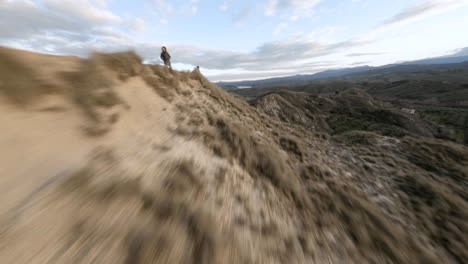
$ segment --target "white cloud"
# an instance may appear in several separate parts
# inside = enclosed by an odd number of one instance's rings
[[[414,21],[423,18],[436,14],[464,5],[468,5],[468,0],[425,0],[427,1],[422,1],[414,5],[407,7],[397,14],[384,21],[376,30],[381,30],[385,28],[399,24],[402,24]]]
[[[269,0],[267,4],[266,3],[265,13],[267,16],[271,16],[275,15],[279,11],[291,9],[292,10],[298,11],[301,13],[307,13],[311,11],[315,6],[321,2],[323,1],[321,0]]]
[[[273,32],[274,35],[278,35],[280,32],[286,28],[287,28],[288,24],[289,23],[283,22],[282,22],[278,24],[275,28]]]
[[[232,21],[236,24],[240,24],[242,23],[250,17],[252,11],[251,7],[244,7],[236,14],[232,17]]]
[[[278,17],[282,21],[277,25],[273,31],[273,35],[277,35],[283,30],[288,27],[288,22],[294,22],[303,17],[311,15],[313,13],[315,6],[319,4],[323,0],[268,0],[265,9],[265,16],[274,16]]]
[[[109,52],[130,49],[135,49],[147,61],[159,61],[158,52],[161,43],[150,43],[138,42],[131,38],[132,31],[145,29],[145,19],[138,17],[120,17],[111,12],[107,7],[108,0],[86,0],[82,1],[62,0],[45,0],[40,5],[37,1],[19,0],[0,0],[0,44],[55,54],[69,54],[85,56],[92,50]],[[241,76],[249,78],[312,72],[322,69],[338,66],[337,62],[325,62],[311,63],[310,60],[335,59],[343,54],[342,60],[350,61],[361,56],[370,56],[362,59],[386,57],[372,51],[381,51],[392,52],[383,46],[375,47],[370,51],[366,46],[371,41],[353,39],[345,41],[332,39],[331,35],[343,28],[324,26],[314,33],[307,32],[279,41],[267,42],[248,52],[236,52],[191,45],[168,45],[173,56],[174,63],[184,63],[188,65],[199,65],[204,69],[218,70],[220,75],[234,77],[235,72],[242,72]],[[303,10],[313,10],[320,1],[305,1],[267,0],[274,7],[272,12],[278,15],[273,34],[280,35],[304,15]],[[384,21],[381,27],[390,27],[453,8],[468,1],[446,0],[445,5],[440,1],[431,0],[422,2],[418,5],[410,7]],[[186,0],[181,0],[183,6],[175,10],[169,1],[151,0],[154,19],[155,23],[168,24],[172,15],[188,15],[198,11],[196,4]],[[223,3],[234,23],[240,23],[255,14],[255,8],[263,10],[264,6],[236,6],[240,9],[229,8],[233,1],[228,0]],[[388,41],[388,33],[384,39]],[[191,7],[197,8],[193,12]]]
[[[71,5],[68,7],[56,1],[46,0],[42,6],[33,1],[21,0],[15,1],[0,1],[0,16],[2,20],[0,23],[0,43],[4,45],[10,45],[36,51],[60,54],[66,54],[85,55],[88,49],[110,46],[120,45],[129,41],[127,36],[115,30],[112,26],[122,23],[120,18],[104,8],[99,8],[93,5],[88,1],[74,1],[66,0],[64,3]]]
[[[168,3],[167,4],[165,0],[153,0],[154,3],[156,8],[155,11],[159,14],[169,14],[173,13],[174,9],[172,5],[173,4]]]
[[[88,38],[92,29],[103,27],[116,23],[120,23],[119,17],[104,9],[100,9],[93,7],[91,12],[84,14],[82,10],[88,7],[89,1],[82,5],[76,4],[74,9],[56,6],[53,8],[44,8],[32,1],[19,0],[17,1],[0,1],[0,16],[3,20],[0,24],[0,41],[28,38],[39,35],[52,34],[75,36],[81,38],[85,37]],[[57,8],[63,10],[58,12]]]
[[[351,57],[356,57],[369,56],[373,56],[386,54],[387,53],[375,52],[364,52],[362,53],[351,53],[346,55],[346,56]]]
[[[3,20],[0,24],[0,43],[4,45],[10,45],[35,51],[56,54],[85,56],[93,50],[109,52],[134,49],[147,61],[158,61],[158,51],[162,43],[151,43],[137,42],[128,35],[115,29],[115,25],[126,26],[112,16],[108,16],[108,11],[104,8],[95,7],[95,12],[85,15],[79,10],[71,10],[62,6],[58,2],[54,8],[45,9],[38,5],[27,1],[4,2],[0,2],[0,16]],[[259,76],[267,76],[273,72],[281,73],[305,70],[311,71],[323,65],[310,65],[302,61],[318,58],[338,52],[345,51],[353,47],[365,45],[366,43],[353,41],[335,42],[316,41],[302,37],[297,37],[284,40],[266,43],[251,52],[236,52],[225,50],[210,49],[198,46],[188,45],[169,45],[174,62],[200,66],[205,69],[217,69],[223,71],[237,69],[247,72],[260,72]],[[140,17],[129,21],[135,30],[144,29],[144,21]],[[159,21],[163,24],[168,23],[165,17],[160,17]],[[287,23],[280,26],[278,33],[287,26]],[[242,14],[241,18],[250,12],[247,8]],[[85,6],[91,2],[86,2]]]
[[[227,11],[230,7],[233,1],[234,0],[226,0],[220,5],[219,9],[222,11]]]
[[[148,11],[152,14],[151,15],[152,17],[156,17],[160,24],[166,25],[175,14],[178,10],[174,10],[173,4],[165,0],[147,0],[150,1],[148,6],[147,4]],[[190,4],[189,0],[184,4],[184,8],[189,8]],[[187,10],[187,12],[192,12],[189,10]]]
[[[206,69],[217,69],[222,71],[236,69],[242,70],[246,72],[261,72],[265,76],[274,71],[282,72],[291,71],[312,71],[325,65],[310,65],[309,59],[318,58],[339,52],[345,52],[351,48],[365,45],[368,43],[353,41],[354,40],[333,43],[312,41],[301,37],[296,37],[284,40],[266,43],[251,52],[237,52],[212,49],[191,45],[167,45],[173,56],[173,63],[182,63],[196,65]],[[69,35],[37,35],[17,41],[16,45],[27,49],[55,54],[69,54],[84,56],[93,50],[109,52],[134,49],[147,61],[158,62],[158,53],[154,51],[159,49],[162,43],[152,43],[136,42],[126,35],[120,34],[107,27],[103,27],[94,30],[86,35],[73,36]]]
[[[174,62],[184,63],[192,65],[199,65],[204,68],[224,70],[235,69],[242,69],[246,71],[258,71],[287,70],[293,69],[287,65],[295,64],[294,69],[298,70],[302,68],[312,69],[300,61],[304,61],[340,52],[345,52],[354,47],[360,47],[369,43],[351,40],[342,42],[331,43],[317,42],[298,37],[290,39],[266,43],[260,46],[255,50],[251,52],[235,52],[224,50],[209,49],[197,46],[189,45],[175,45],[168,47],[172,51]],[[158,44],[133,43],[137,50],[145,59],[151,60],[157,58],[154,52],[160,45]]]
[[[144,20],[141,18],[132,18],[130,22],[130,28],[135,31],[141,31],[145,30],[146,26]]]
[[[43,0],[45,6],[52,11],[59,12],[78,19],[95,23],[117,23],[121,22],[120,17],[105,9],[99,8],[94,6],[90,1],[86,0]]]

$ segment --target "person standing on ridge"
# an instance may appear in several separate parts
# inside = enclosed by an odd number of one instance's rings
[[[165,46],[162,46],[162,51],[160,57],[164,62],[164,64],[165,66],[170,68],[171,70],[172,68],[171,63],[170,61],[171,57],[169,53],[168,54],[167,50]]]

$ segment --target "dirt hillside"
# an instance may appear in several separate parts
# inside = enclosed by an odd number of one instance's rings
[[[369,131],[347,131],[336,136],[311,107],[334,107],[333,103],[320,105],[308,100],[300,107],[297,95],[273,95],[253,106],[212,84],[199,71],[187,72],[171,71],[158,65],[144,65],[135,53],[95,54],[89,59],[44,55],[0,47],[0,263],[107,263],[112,264],[185,263],[468,263],[467,237],[468,229],[468,149],[460,145],[432,138],[407,124],[402,135],[398,138]],[[380,107],[375,101],[371,107]]]

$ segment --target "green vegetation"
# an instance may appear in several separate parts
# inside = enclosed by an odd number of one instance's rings
[[[468,143],[468,138],[466,138],[466,132],[468,129],[468,110],[464,111],[463,109],[441,109],[437,110],[435,109],[433,110],[426,110],[420,112],[419,116],[423,119],[447,128],[449,135],[446,135],[451,139],[455,141],[460,143],[464,142],[465,144]]]
[[[419,134],[420,130],[429,130],[422,126],[417,132],[410,129],[412,120],[401,119],[399,113],[401,108],[415,109],[419,119],[433,124],[433,128],[430,132],[433,136],[458,142],[468,144],[468,63],[453,64],[400,66],[351,74],[336,78],[300,82],[294,81],[273,83],[266,85],[258,85],[251,89],[240,89],[232,92],[251,100],[273,93],[284,91],[302,92],[336,100],[338,104],[331,115],[325,120],[334,135],[354,130],[373,131],[383,135],[402,137],[409,132]],[[354,89],[365,91],[370,97],[354,100],[350,95],[343,99],[340,95]],[[375,99],[385,102],[385,106],[380,104],[377,108],[393,107],[393,111],[378,111],[368,104],[370,99]],[[368,108],[372,110],[362,112],[362,108]],[[318,107],[322,111],[329,111]]]
[[[328,125],[332,130],[332,134],[335,135],[340,134],[351,131],[370,131],[378,133],[385,136],[402,137],[411,133],[399,127],[377,122],[370,121],[370,120],[355,118],[350,117],[341,115],[331,115],[326,121]]]

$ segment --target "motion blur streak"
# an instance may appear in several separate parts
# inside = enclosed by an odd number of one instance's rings
[[[305,120],[315,120],[312,112],[290,112],[301,100],[288,93],[265,97],[252,106],[207,81],[197,69],[192,72],[179,72],[155,65],[144,65],[135,53],[95,54],[89,59],[43,55],[0,47],[0,263],[138,263],[462,263],[467,261],[466,239],[468,214],[466,185],[468,150],[463,146],[441,140],[410,137],[398,140],[369,133],[364,136],[370,141],[358,148],[332,141],[319,122],[313,126],[300,125]],[[353,104],[378,105],[372,98],[355,91],[341,95],[342,100],[354,99]],[[323,107],[336,106],[341,102],[324,99]],[[337,140],[348,141],[364,135],[352,134]]]

